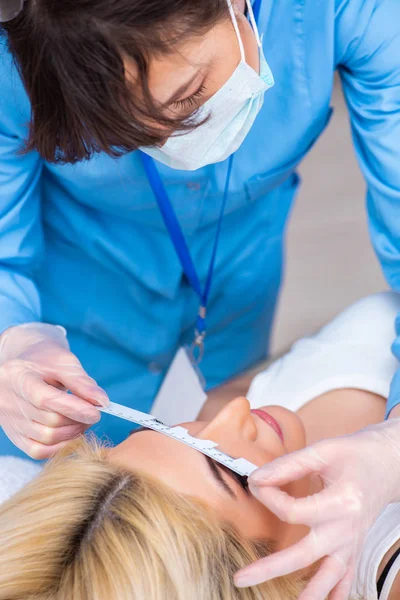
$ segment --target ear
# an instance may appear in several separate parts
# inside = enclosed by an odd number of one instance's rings
[[[233,0],[233,5],[236,11],[244,14],[245,12],[246,4],[246,0]]]

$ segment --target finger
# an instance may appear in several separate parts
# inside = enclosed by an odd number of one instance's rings
[[[68,390],[72,392],[75,395],[95,405],[99,405],[106,408],[109,404],[109,398],[105,391],[96,384],[96,382],[86,375],[82,369],[82,374],[77,374],[69,372],[64,372],[60,373],[59,378],[60,383]]]
[[[36,374],[28,371],[24,376],[21,388],[22,397],[26,402],[30,402],[38,409],[60,414],[77,422],[92,425],[99,421],[101,416],[99,411],[91,404],[71,394],[68,394],[54,387],[47,384]]]
[[[323,554],[316,553],[311,533],[295,544],[295,545],[270,555],[237,572],[234,579],[236,587],[247,587],[259,584],[277,577],[283,576],[298,570],[308,567],[321,558]]]
[[[249,478],[249,483],[260,486],[265,485],[283,485],[312,474],[321,472],[327,464],[321,457],[317,449],[316,444],[278,458],[258,469],[251,474]]]
[[[294,498],[279,488],[267,486],[261,487],[250,484],[249,488],[253,495],[278,517],[281,520],[292,524],[296,524],[300,523],[311,526],[319,523],[327,522],[335,518],[336,515],[340,514],[342,519],[347,515],[351,515],[352,518],[356,518],[363,510],[363,504],[362,497],[352,484],[343,485],[339,492],[333,488],[324,489],[320,492],[304,498]]]
[[[13,435],[6,432],[7,435],[12,442],[20,449],[31,458],[35,460],[43,460],[51,458],[60,450],[66,446],[69,442],[67,441],[52,445],[45,445],[20,435]]]
[[[36,422],[46,426],[54,428],[66,426],[71,425],[82,425],[74,420],[57,413],[39,409],[35,406],[29,402],[25,402],[24,406],[20,408],[22,409],[27,420]]]
[[[324,560],[316,573],[300,595],[298,600],[325,600],[330,592],[345,575],[347,567],[338,557],[328,556]]]
[[[75,395],[90,402],[95,405],[99,404],[104,407],[109,405],[109,399],[105,391],[97,385],[96,381],[86,373],[77,357],[69,352],[65,352],[57,363],[57,368],[50,369],[44,377],[45,381],[53,385],[62,386],[67,390],[71,391]]]
[[[355,567],[353,563],[347,570],[346,574],[342,579],[335,587],[332,591],[329,597],[329,600],[348,600],[350,595],[353,583],[355,576]]]
[[[31,420],[52,428],[56,428],[63,427],[71,425],[82,424],[77,421],[70,418],[66,417],[59,413],[55,413],[43,410],[36,409],[33,405],[31,409],[35,409],[36,419],[34,416]]]
[[[79,436],[84,432],[86,427],[82,424],[78,424],[54,428],[42,425],[39,423],[31,422],[26,430],[27,435],[30,439],[45,445],[51,446],[61,442],[71,440]]]
[[[57,444],[51,445],[45,445],[40,443],[33,440],[27,439],[26,446],[28,450],[24,450],[28,456],[35,460],[44,460],[49,459],[56,455],[61,449],[68,445],[69,441],[61,442]]]

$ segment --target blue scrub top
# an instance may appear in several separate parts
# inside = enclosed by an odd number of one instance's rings
[[[47,164],[34,152],[22,156],[17,153],[25,136],[30,114],[29,102],[5,46],[0,51],[0,332],[12,325],[37,320],[66,326],[71,347],[89,374],[108,392],[112,400],[148,411],[168,366],[179,345],[191,340],[199,300],[187,283],[164,226],[137,152],[115,159],[102,154],[74,166]],[[219,247],[210,302],[205,357],[201,366],[209,387],[214,387],[265,357],[281,278],[285,226],[298,186],[296,167],[324,130],[331,116],[330,101],[335,69],[340,72],[349,109],[356,153],[368,186],[367,203],[371,237],[389,284],[400,290],[400,4],[398,0],[262,0],[259,26],[264,36],[264,50],[276,80],[251,131],[235,157],[230,193]],[[205,278],[223,194],[227,162],[188,172],[174,171],[162,165],[158,166],[183,229],[200,276]],[[96,430],[117,442],[125,436],[130,424],[104,416]],[[0,433],[0,452],[19,453]],[[400,383],[396,378],[392,395],[398,394]],[[400,356],[400,343],[395,343],[395,352]]]

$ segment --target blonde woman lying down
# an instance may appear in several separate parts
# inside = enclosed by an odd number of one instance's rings
[[[233,573],[259,557],[292,544],[308,533],[305,527],[281,522],[250,494],[244,480],[192,449],[151,430],[138,430],[118,446],[108,449],[80,439],[49,463],[40,474],[3,504],[0,511],[0,600],[220,600],[241,599],[296,600],[314,570],[288,575],[253,588],[239,589],[233,585]],[[397,365],[387,349],[392,338],[394,318],[400,309],[399,295],[388,293],[368,298],[349,308],[315,336],[298,342],[292,351],[254,379],[248,395],[249,401],[242,397],[230,401],[208,420],[184,423],[192,435],[218,442],[222,450],[234,456],[241,456],[260,466],[277,457],[324,438],[346,434],[383,419],[390,382]],[[352,598],[376,599],[380,590],[380,600],[400,598],[399,561],[387,570],[400,545],[400,505],[394,504],[385,509],[370,532],[358,568]],[[289,485],[287,491],[296,497],[306,496],[320,490],[322,484],[318,478],[306,478]]]

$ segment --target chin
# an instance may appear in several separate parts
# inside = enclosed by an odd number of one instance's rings
[[[298,414],[284,407],[276,405],[268,405],[259,408],[271,414],[278,422],[281,427],[284,437],[284,445],[288,453],[304,448],[306,445],[306,434],[304,425]]]

